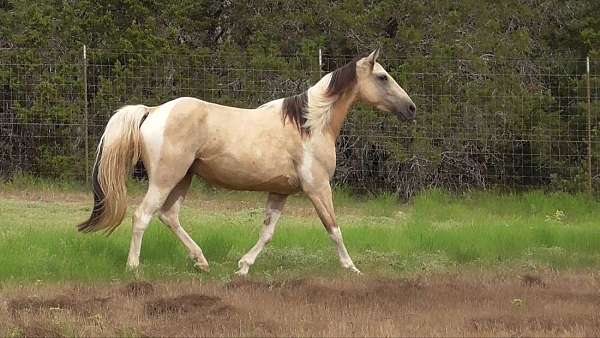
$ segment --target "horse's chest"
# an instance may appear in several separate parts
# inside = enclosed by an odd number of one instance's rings
[[[317,146],[311,143],[305,143],[303,146],[302,158],[299,170],[299,176],[306,186],[330,181],[335,171],[336,161],[335,148],[326,146]]]

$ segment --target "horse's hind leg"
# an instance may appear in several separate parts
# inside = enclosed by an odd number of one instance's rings
[[[138,267],[142,240],[144,233],[148,226],[150,221],[155,213],[164,205],[170,193],[175,187],[186,175],[187,170],[194,159],[189,159],[189,164],[185,164],[185,158],[174,158],[164,157],[160,164],[149,173],[149,188],[142,202],[134,213],[133,220],[132,239],[127,264],[129,268],[134,269]],[[177,165],[168,166],[167,164],[176,163]]]
[[[179,212],[192,181],[192,175],[189,171],[184,178],[179,182],[171,192],[165,203],[161,208],[159,217],[162,222],[170,228],[188,250],[191,258],[194,260],[196,266],[205,271],[209,271],[208,263],[201,249],[182,227],[179,220]]]
[[[132,238],[127,262],[127,266],[131,269],[136,269],[139,265],[139,259],[143,235],[156,211],[163,205],[173,187],[166,187],[157,185],[150,181],[148,190],[143,200],[134,213],[133,217]]]
[[[263,249],[271,240],[275,230],[276,225],[280,216],[288,195],[282,195],[273,193],[269,193],[265,213],[265,221],[258,241],[252,249],[238,261],[239,270],[235,273],[242,276],[247,274],[251,265],[253,265],[257,257]]]

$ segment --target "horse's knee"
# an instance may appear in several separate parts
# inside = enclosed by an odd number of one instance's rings
[[[159,218],[163,224],[167,225],[168,226],[172,229],[174,230],[178,228],[179,227],[179,223],[177,217],[171,213],[167,212],[162,212],[162,210],[159,214]]]
[[[149,213],[146,211],[141,206],[136,209],[136,210],[133,215],[133,231],[136,232],[143,232],[147,228],[150,221],[152,217],[152,213]]]

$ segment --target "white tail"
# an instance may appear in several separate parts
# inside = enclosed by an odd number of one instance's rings
[[[149,108],[143,105],[131,105],[120,108],[110,119],[99,143],[92,176],[93,183],[94,205],[90,218],[77,226],[80,232],[92,232],[104,229],[108,234],[112,233],[122,221],[125,215],[127,207],[127,189],[126,185],[127,179],[141,155],[141,147],[140,128],[141,124],[149,112]]]

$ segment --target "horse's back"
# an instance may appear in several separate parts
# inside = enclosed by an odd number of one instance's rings
[[[257,109],[246,109],[224,106],[194,98],[181,97],[154,108],[141,128],[144,141],[143,160],[151,176],[153,170],[162,162],[169,161],[168,165],[189,165],[195,173],[214,184],[237,190],[255,190],[293,193],[299,187],[295,167],[295,158],[302,155],[296,153],[301,147],[301,138],[291,125],[283,125],[277,101],[264,105]],[[189,163],[190,155],[194,160]]]

